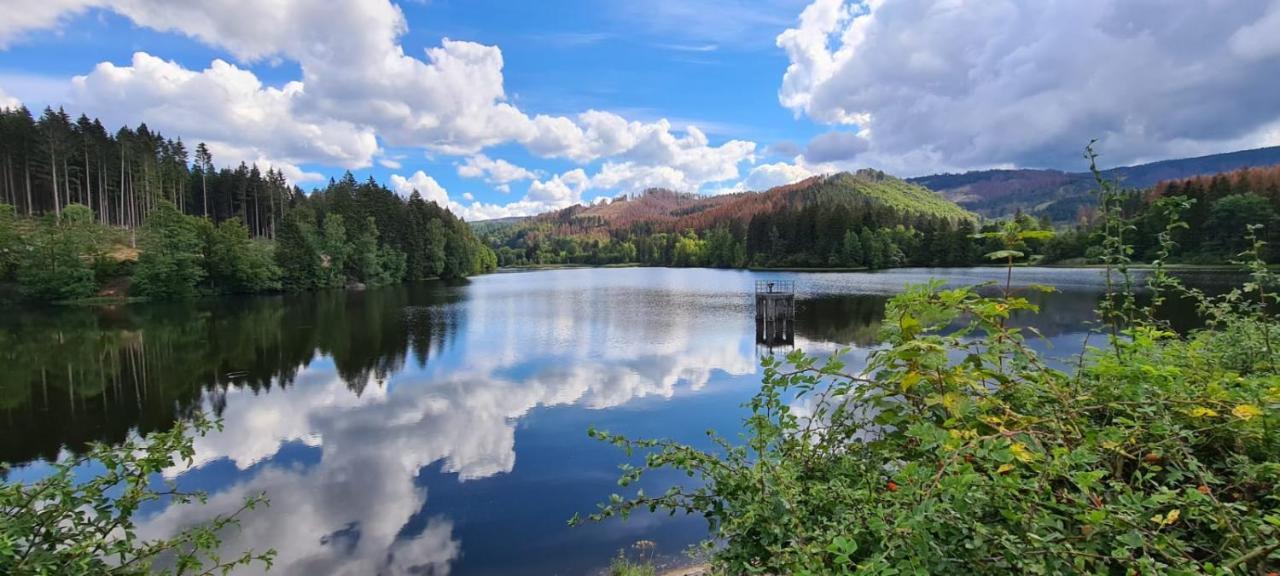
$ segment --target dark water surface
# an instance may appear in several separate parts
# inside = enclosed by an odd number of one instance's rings
[[[228,299],[182,305],[0,310],[0,461],[13,463],[10,479],[37,479],[52,459],[82,450],[88,441],[118,441],[129,434],[167,428],[181,414],[205,408],[222,416],[226,429],[196,441],[196,468],[173,475],[183,487],[210,491],[209,506],[155,507],[140,521],[144,535],[158,535],[235,507],[248,495],[265,490],[272,504],[246,517],[243,530],[227,539],[233,549],[274,547],[279,554],[273,574],[588,574],[606,565],[613,554],[641,539],[654,540],[661,555],[676,555],[706,534],[701,518],[654,516],[569,529],[565,521],[576,512],[587,512],[614,490],[621,452],[586,438],[588,425],[636,436],[660,436],[705,444],[705,429],[735,432],[744,413],[740,406],[758,387],[758,355],[769,352],[755,343],[752,293],[756,279],[794,279],[797,289],[796,346],[819,353],[851,344],[854,365],[874,346],[886,299],[905,285],[936,277],[957,285],[1004,278],[1001,269],[901,270],[876,273],[771,274],[722,270],[634,268],[568,270],[493,274],[459,285],[431,283],[362,292]],[[1043,332],[1045,353],[1064,358],[1078,353],[1103,285],[1100,270],[1024,269],[1015,272],[1015,283],[1053,284],[1060,292],[1036,297],[1044,312],[1026,321]],[[654,477],[650,492],[679,479]]]

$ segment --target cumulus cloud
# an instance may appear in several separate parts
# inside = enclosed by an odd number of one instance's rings
[[[491,295],[499,305],[471,309],[474,326],[521,326],[521,338],[498,338],[509,346],[494,347],[493,330],[462,330],[457,336],[458,368],[443,376],[403,371],[385,386],[366,385],[358,396],[323,361],[302,366],[293,385],[264,392],[233,387],[220,396],[224,428],[195,440],[195,466],[224,461],[237,472],[201,506],[174,505],[139,521],[139,533],[145,538],[160,538],[213,516],[236,511],[245,497],[265,491],[271,507],[246,513],[241,528],[224,535],[225,550],[276,549],[278,572],[285,574],[447,574],[464,549],[450,518],[432,514],[430,494],[418,480],[424,468],[437,463],[440,470],[464,482],[510,473],[517,464],[516,431],[522,419],[539,407],[576,405],[590,409],[612,408],[642,397],[669,397],[706,386],[715,372],[746,376],[757,369],[752,347],[740,345],[740,336],[751,328],[747,317],[707,324],[715,310],[682,310],[630,324],[620,333],[581,304],[581,294],[566,290],[555,297],[531,297],[514,276],[493,286]],[[301,467],[272,462],[285,445],[300,443],[311,447],[319,458]],[[692,281],[679,289],[698,292],[717,288]],[[415,518],[428,518],[421,533],[410,530]],[[180,477],[184,470],[169,470],[169,478]],[[214,394],[206,399],[206,409],[213,409]]]
[[[0,42],[12,42],[32,29],[52,27],[91,5],[123,15],[139,26],[182,34],[229,52],[242,63],[278,59],[297,62],[302,77],[279,87],[265,86],[250,71],[219,60],[203,71],[193,71],[141,52],[128,67],[105,63],[77,80],[76,104],[114,119],[145,118],[151,126],[192,139],[216,140],[297,166],[305,162],[356,169],[374,164],[380,142],[390,146],[422,148],[439,154],[471,156],[465,170],[482,172],[498,186],[536,177],[511,164],[478,165],[480,151],[500,144],[519,143],[538,156],[588,163],[605,157],[637,174],[664,165],[683,173],[669,180],[691,188],[716,179],[736,178],[736,164],[749,159],[755,144],[736,140],[713,146],[698,129],[673,130],[668,121],[634,122],[612,113],[590,110],[574,116],[529,115],[507,100],[502,51],[497,47],[446,38],[420,55],[406,54],[399,40],[409,30],[402,11],[389,0],[341,0],[319,3],[290,0],[246,4],[238,0],[97,0],[82,2],[52,0],[29,15],[7,21],[0,30]],[[652,174],[619,179],[620,186],[652,179]],[[247,129],[244,139],[228,139],[226,135]],[[280,134],[279,142],[264,136]]]
[[[1081,147],[1096,136],[1110,161],[1120,162],[1257,145],[1280,120],[1280,100],[1273,97],[1280,85],[1274,72],[1280,63],[1280,41],[1274,31],[1280,19],[1280,2],[1223,2],[1200,0],[1172,3],[1118,0],[1065,0],[940,3],[924,0],[848,2],[841,0],[816,0],[804,10],[797,25],[776,38],[790,60],[779,91],[780,103],[818,122],[860,126],[869,141],[868,158],[892,165],[911,163],[920,171],[937,166],[1032,165],[1077,166]]]
[[[432,177],[427,175],[424,171],[418,170],[407,178],[398,174],[393,174],[390,178],[391,189],[401,196],[408,197],[416,190],[427,201],[433,201],[444,207],[450,207],[451,203],[447,190]]]
[[[797,158],[795,163],[781,162],[762,164],[754,167],[743,180],[730,187],[723,188],[713,191],[718,194],[752,191],[763,191],[775,187],[793,183],[824,172],[834,170],[822,170],[818,167],[807,165],[802,158]]]
[[[467,178],[482,178],[488,183],[498,185],[506,185],[512,182],[537,178],[537,174],[529,170],[502,159],[492,159],[482,153],[467,158],[463,163],[458,165],[457,171],[460,176]]]
[[[112,124],[134,124],[145,122],[171,135],[208,142],[219,154],[214,158],[220,162],[265,160],[271,164],[286,167],[296,176],[301,174],[300,163],[315,163],[348,168],[364,167],[379,148],[373,130],[347,122],[324,117],[300,115],[297,110],[305,92],[301,82],[290,82],[279,88],[264,86],[253,73],[218,59],[203,71],[191,71],[176,63],[138,51],[126,67],[107,62],[99,64],[90,73],[72,78],[71,100],[78,109]]]

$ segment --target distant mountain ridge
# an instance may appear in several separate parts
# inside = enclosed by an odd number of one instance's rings
[[[964,208],[988,217],[1006,216],[1019,210],[1035,214],[1043,214],[1055,221],[1071,221],[1094,205],[1093,193],[1095,186],[1093,176],[1087,172],[1068,172],[1046,169],[1004,169],[941,174],[912,178],[907,181],[935,191]],[[1126,187],[1149,188],[1162,181],[1232,171],[1242,168],[1280,165],[1280,146],[1274,146],[1198,157],[1168,160],[1104,170],[1103,174],[1110,179],[1117,179]]]
[[[935,192],[875,170],[866,169],[853,173],[846,172],[812,177],[793,183],[758,192],[744,192],[712,196],[676,192],[663,189],[649,189],[635,196],[623,196],[593,205],[580,205],[521,219],[506,219],[475,222],[473,226],[482,234],[493,233],[509,227],[536,228],[555,236],[571,235],[604,238],[612,232],[639,227],[649,232],[690,230],[703,231],[725,224],[746,226],[753,217],[828,203],[893,211],[907,217],[926,217],[956,220],[974,218],[972,214]]]

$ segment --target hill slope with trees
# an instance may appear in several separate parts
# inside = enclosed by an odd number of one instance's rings
[[[373,180],[360,183],[349,173],[308,194],[289,184],[281,171],[242,164],[235,168],[215,168],[213,156],[202,142],[191,156],[181,139],[170,139],[141,125],[109,133],[100,121],[82,116],[73,121],[65,111],[46,109],[37,120],[25,107],[0,109],[0,284],[15,281],[22,296],[35,300],[82,299],[104,291],[166,299],[209,293],[320,289],[358,284],[373,285],[431,278],[458,278],[493,270],[497,259],[463,221],[436,203],[424,201],[416,191],[406,199]]]
[[[939,174],[909,179],[908,181],[932,189],[969,210],[990,217],[1009,216],[1021,212],[1047,216],[1054,222],[1073,222],[1090,217],[1096,205],[1093,176],[1087,172],[1068,172],[1038,169],[972,171],[958,174]],[[1280,146],[1190,158],[1177,159],[1103,170],[1104,179],[1119,181],[1124,186],[1134,188],[1149,188],[1162,181],[1214,174],[1250,167],[1262,167],[1280,164]]]
[[[580,205],[526,219],[474,225],[496,251],[501,265],[633,263],[655,265],[741,267],[747,266],[848,267],[885,267],[915,264],[940,266],[973,262],[967,238],[975,232],[973,215],[933,192],[877,171],[863,171],[815,177],[765,191],[709,196],[654,190],[589,206]]]

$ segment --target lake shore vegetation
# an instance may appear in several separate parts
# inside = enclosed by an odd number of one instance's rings
[[[797,350],[783,358],[765,357],[762,389],[749,403],[742,442],[713,434],[714,450],[663,440],[634,439],[593,428],[590,435],[642,457],[623,465],[619,485],[632,487],[650,470],[674,470],[698,481],[653,494],[614,495],[588,518],[599,520],[645,510],[705,516],[711,531],[706,546],[717,574],[1077,573],[1178,574],[1268,574],[1280,569],[1280,353],[1277,349],[1277,278],[1262,261],[1261,228],[1250,227],[1238,259],[1251,275],[1246,284],[1215,298],[1183,287],[1162,265],[1173,251],[1187,203],[1169,200],[1157,205],[1166,218],[1157,236],[1156,266],[1142,287],[1129,273],[1134,223],[1124,215],[1125,198],[1110,182],[1100,181],[1101,235],[1109,292],[1099,305],[1096,338],[1065,368],[1056,368],[1027,344],[1036,335],[1014,326],[1010,320],[1038,309],[1010,284],[947,289],[935,283],[911,287],[888,303],[882,335],[885,340],[862,370],[850,371],[837,353],[823,359]],[[1159,305],[1173,297],[1193,300],[1205,327],[1179,334],[1159,319]],[[1007,247],[989,256],[1004,262],[1024,249],[1012,234]],[[1147,290],[1150,304],[1139,304],[1137,289]]]

